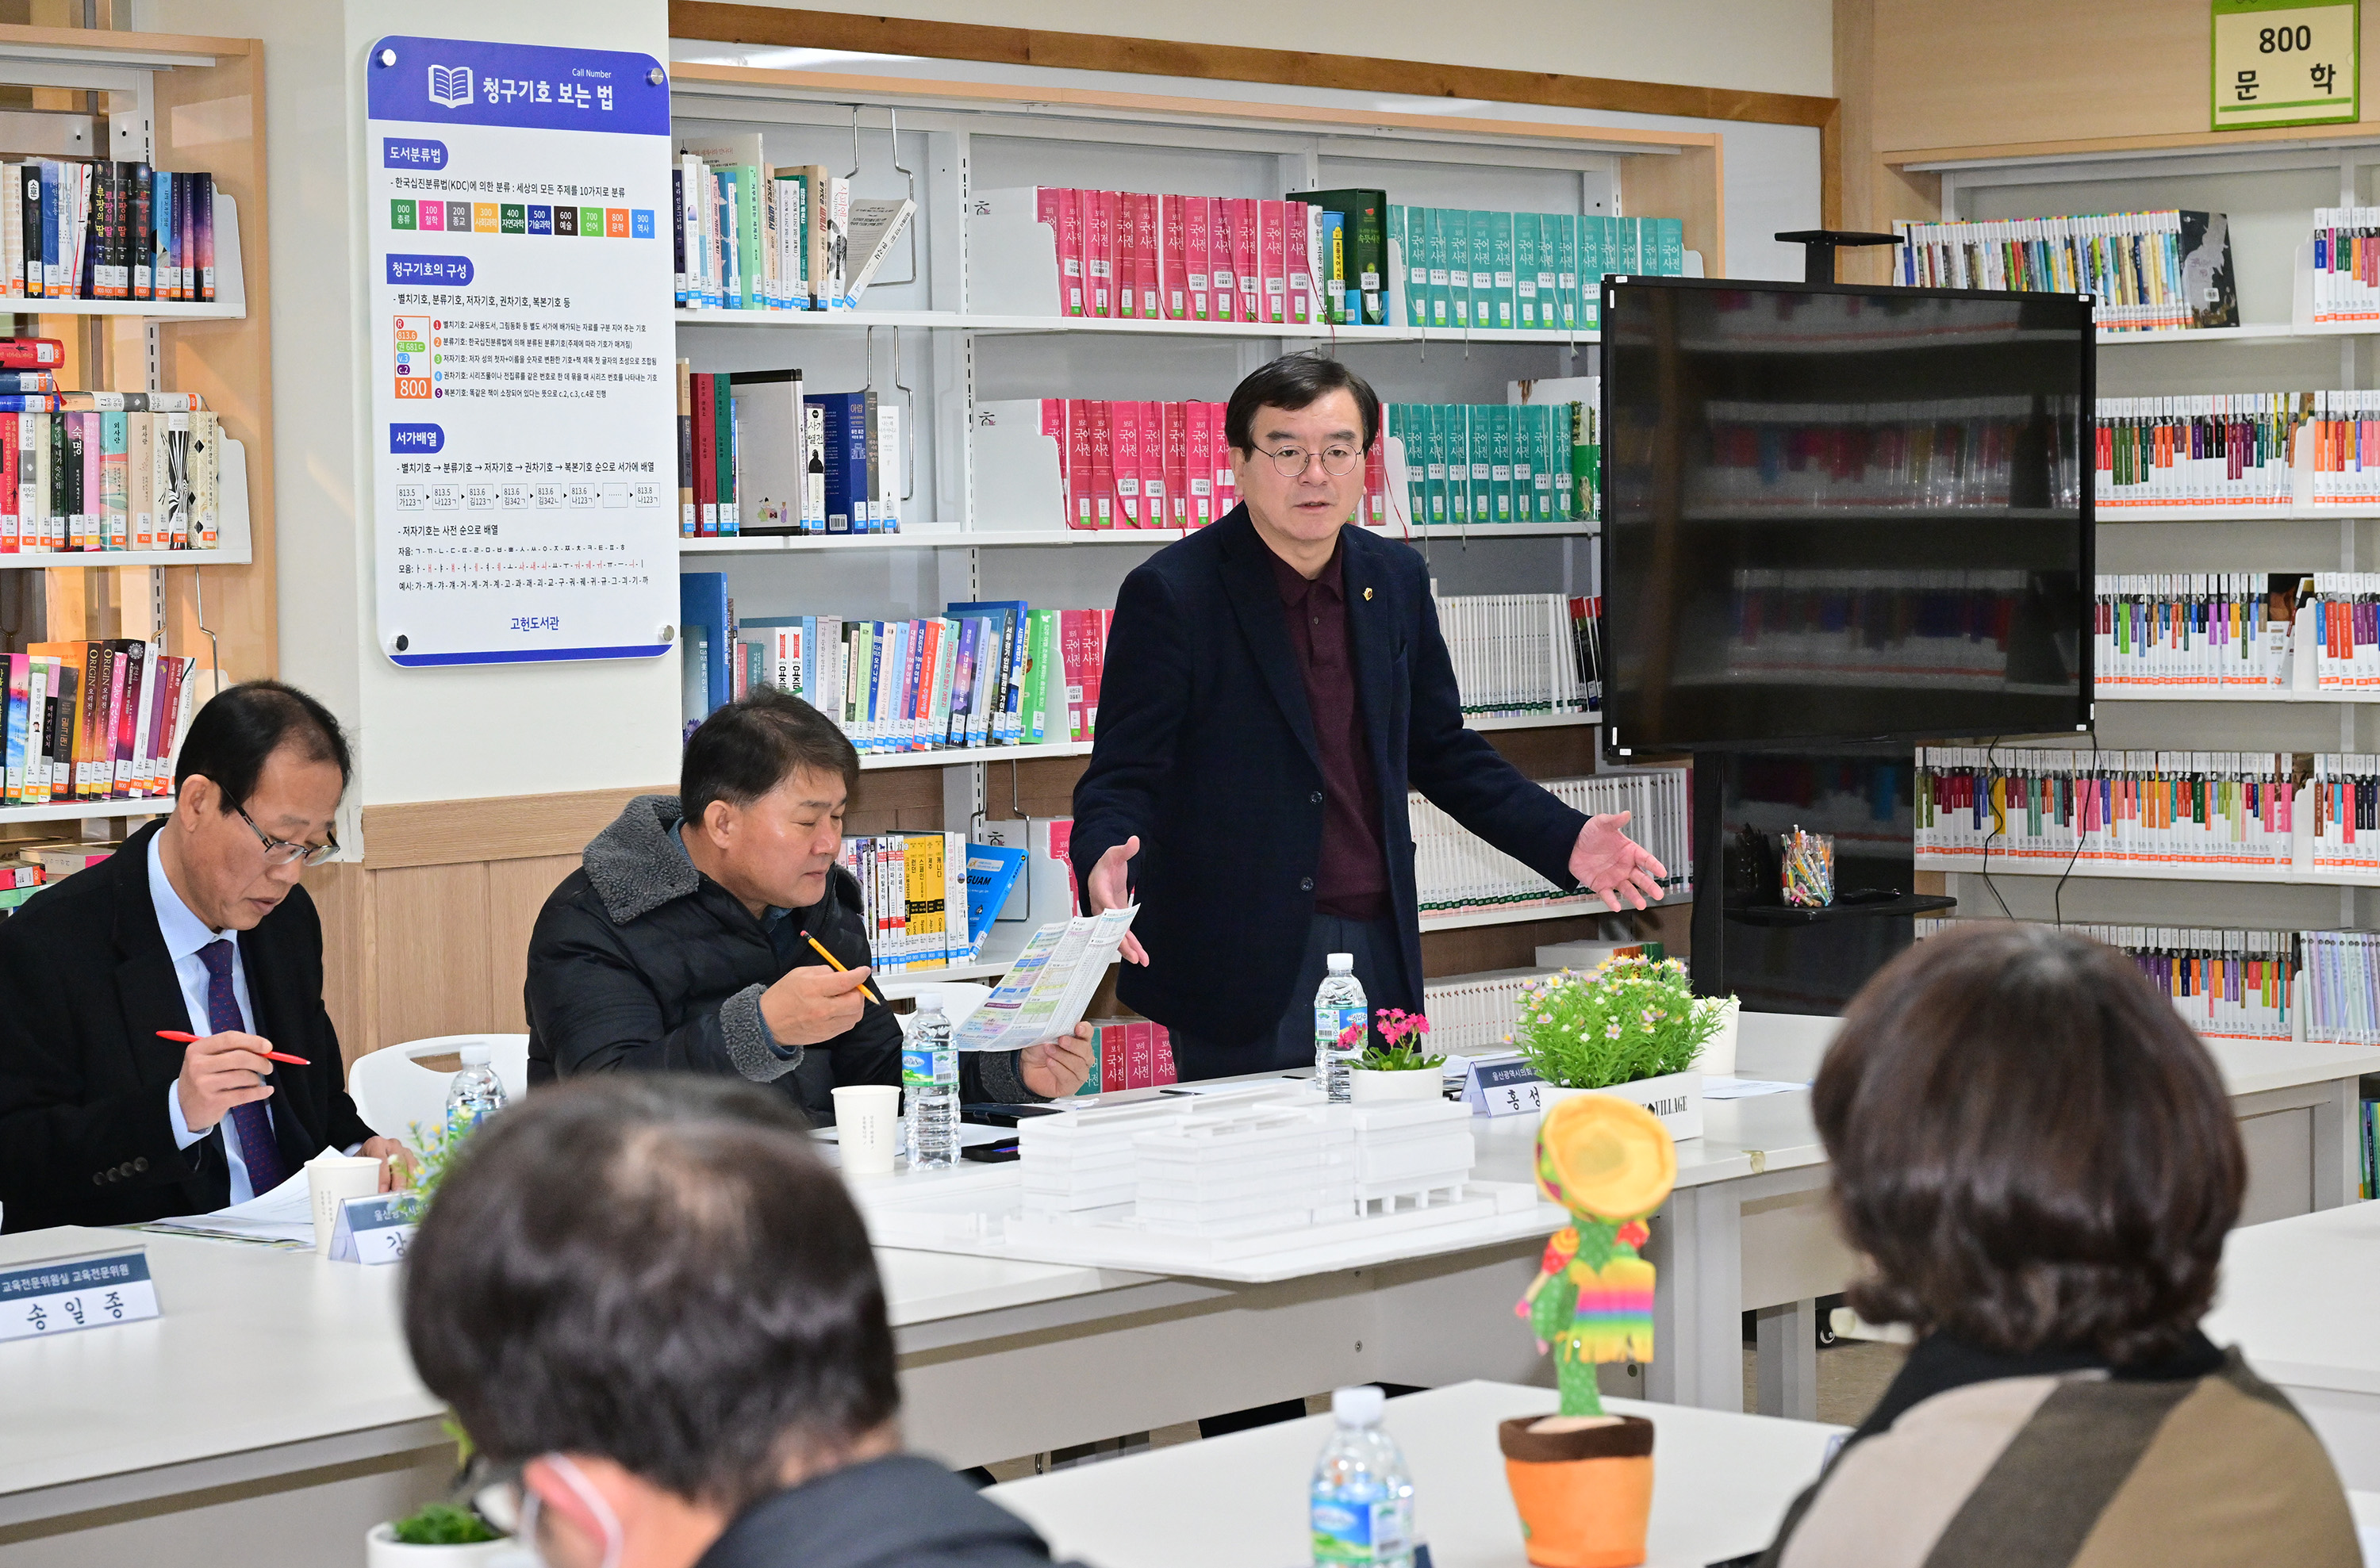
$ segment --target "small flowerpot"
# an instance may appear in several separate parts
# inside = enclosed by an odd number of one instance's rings
[[[1698,1069],[1589,1090],[1546,1085],[1539,1092],[1541,1110],[1548,1110],[1560,1100],[1586,1092],[1613,1096],[1641,1105],[1660,1120],[1674,1140],[1681,1141],[1704,1135],[1704,1074]]]
[[[522,1550],[521,1543],[511,1538],[470,1544],[419,1545],[397,1542],[394,1538],[394,1525],[383,1521],[367,1533],[367,1568],[488,1568]]]
[[[1653,1489],[1653,1423],[1643,1417],[1624,1417],[1573,1429],[1560,1417],[1520,1417],[1500,1422],[1498,1434],[1509,1484],[1521,1522],[1528,1562],[1538,1568],[1633,1568],[1644,1562]]]
[[[1443,1079],[1439,1067],[1419,1069],[1380,1070],[1354,1067],[1350,1069],[1351,1097],[1354,1104],[1420,1101],[1443,1097]]]

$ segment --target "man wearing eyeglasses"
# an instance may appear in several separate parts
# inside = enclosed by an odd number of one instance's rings
[[[351,769],[348,749],[335,718],[312,697],[273,681],[231,685],[200,709],[179,753],[171,815],[137,832],[106,861],[41,892],[0,925],[0,1229],[117,1224],[217,1210],[273,1189],[327,1147],[381,1159],[383,1191],[401,1146],[367,1128],[343,1088],[343,1056],[322,1002],[322,931],[300,873],[336,851],[332,826]],[[188,1045],[160,1038],[160,1031],[199,1035]],[[265,1051],[305,1058],[303,1065],[275,1064]]]
[[[1461,697],[1434,609],[1427,564],[1414,549],[1350,525],[1380,416],[1373,389],[1335,358],[1293,354],[1244,379],[1226,405],[1225,432],[1243,503],[1214,525],[1151,557],[1122,585],[1103,670],[1094,757],[1076,789],[1070,855],[1089,910],[1141,902],[1119,988],[1123,1001],[1170,1028],[1183,1080],[1311,1065],[1313,1003],[1330,953],[1349,952],[1370,1005],[1418,1010],[1423,1000],[1417,902],[1406,792],[1415,788],[1474,834],[1565,888],[1589,888],[1614,910],[1660,897],[1664,867],[1624,834],[1627,814],[1588,819],[1524,778],[1463,722]]]

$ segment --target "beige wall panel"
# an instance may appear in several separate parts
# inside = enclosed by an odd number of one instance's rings
[[[368,1049],[431,1036],[489,1030],[492,961],[488,866],[475,863],[376,871],[371,874],[370,892],[376,935],[371,955],[378,983],[377,1036],[365,1043]]]
[[[571,854],[492,862],[486,867],[490,991],[488,1028],[498,1032],[521,1032],[527,1029],[523,995],[528,943],[540,910],[559,883],[578,867],[580,856]]]

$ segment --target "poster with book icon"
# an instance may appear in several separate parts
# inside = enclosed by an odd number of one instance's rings
[[[658,61],[640,54],[392,35],[373,44],[366,56],[377,634],[384,656],[406,667],[662,657],[678,636],[673,321],[653,301],[665,297],[673,264],[668,79]]]

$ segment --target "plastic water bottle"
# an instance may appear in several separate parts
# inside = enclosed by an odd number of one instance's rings
[[[463,1065],[451,1082],[445,1106],[445,1124],[450,1137],[469,1131],[482,1119],[504,1106],[507,1098],[501,1080],[492,1067],[492,1047],[484,1043],[462,1045],[459,1053]]]
[[[906,1104],[908,1140],[912,1169],[949,1168],[956,1164],[960,1148],[958,1074],[958,1056],[951,1023],[943,1012],[940,992],[920,992],[902,1051],[902,1077]]]
[[[1340,1388],[1331,1397],[1336,1430],[1316,1464],[1311,1489],[1312,1560],[1318,1567],[1361,1564],[1379,1568],[1410,1568],[1415,1555],[1412,1481],[1400,1450],[1380,1425],[1386,1396],[1378,1385]]]
[[[1328,971],[1314,1001],[1316,1080],[1332,1103],[1348,1103],[1352,1097],[1350,1066],[1360,1057],[1368,1036],[1368,1014],[1366,993],[1353,971],[1353,955],[1345,953],[1328,954]],[[1362,1026],[1355,1046],[1342,1049],[1338,1041],[1349,1028]]]

